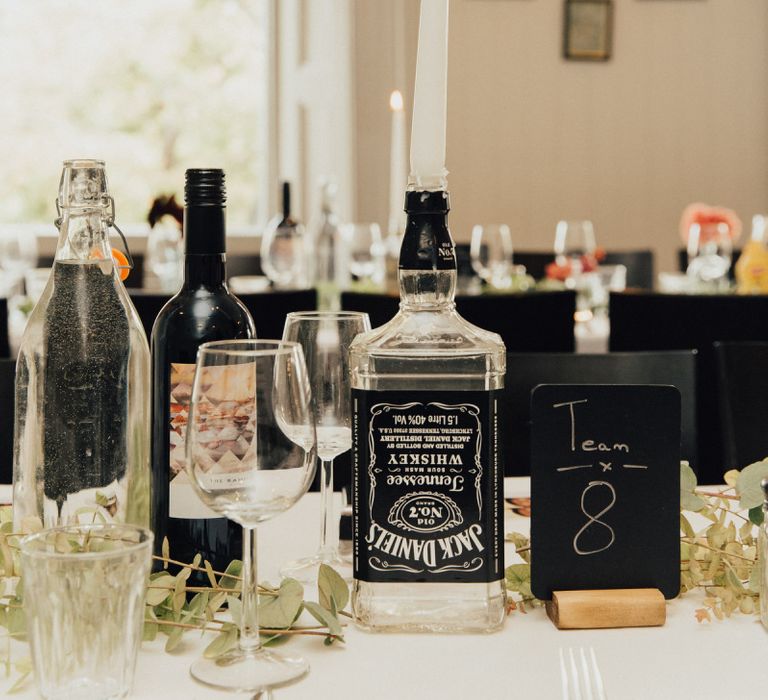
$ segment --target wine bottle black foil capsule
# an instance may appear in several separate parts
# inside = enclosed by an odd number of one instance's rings
[[[181,290],[166,304],[157,317],[152,331],[152,362],[153,384],[152,409],[152,526],[155,533],[156,554],[161,552],[164,539],[168,538],[172,559],[190,563],[198,552],[217,570],[223,570],[231,560],[241,558],[241,528],[223,517],[180,517],[171,496],[171,488],[182,488],[184,480],[181,446],[185,435],[188,402],[191,394],[191,378],[199,346],[205,342],[256,337],[253,321],[244,305],[226,287],[225,206],[226,197],[224,174],[220,169],[194,169],[186,171],[184,226],[184,278]],[[190,584],[207,585],[207,576],[193,571]],[[175,485],[171,482],[180,475],[182,479]]]

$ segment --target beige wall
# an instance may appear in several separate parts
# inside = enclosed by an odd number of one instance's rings
[[[474,222],[504,221],[511,224],[518,248],[550,249],[557,219],[583,217],[594,220],[600,245],[610,249],[652,247],[657,251],[657,269],[673,269],[679,214],[688,202],[700,200],[735,208],[747,225],[753,213],[768,210],[768,2],[764,0],[615,0],[614,53],[608,63],[566,62],[561,57],[563,3],[559,0],[451,0],[447,163],[453,208],[451,222],[455,238],[465,241]],[[395,79],[393,4],[404,0],[355,0],[356,108],[356,217],[386,222],[389,133],[387,99]],[[407,84],[406,109],[410,110],[418,13],[417,0],[405,0],[402,15]]]

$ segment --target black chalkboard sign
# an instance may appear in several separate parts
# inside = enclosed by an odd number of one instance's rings
[[[623,385],[540,385],[532,392],[531,531],[531,579],[534,596],[549,600],[554,590],[637,588],[659,588],[667,599],[677,596],[680,589],[679,492],[680,426],[680,392],[673,386]]]

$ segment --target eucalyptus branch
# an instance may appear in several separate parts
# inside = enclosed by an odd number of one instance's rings
[[[696,538],[681,536],[681,540],[689,544],[703,548],[725,556],[737,558],[748,562],[754,564],[755,560],[752,558],[729,552],[723,549],[719,549],[703,543],[696,541]]]
[[[175,565],[183,568],[187,568],[196,571],[208,573],[208,569],[188,563],[186,563],[167,557],[156,555],[152,555],[153,560]],[[230,578],[234,580],[242,581],[242,577],[211,569],[212,573],[219,576]]]

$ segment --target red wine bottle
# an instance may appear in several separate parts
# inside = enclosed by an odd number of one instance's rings
[[[207,508],[198,498],[184,468],[186,428],[197,350],[204,342],[255,337],[254,323],[247,309],[227,288],[225,268],[225,188],[223,171],[218,169],[191,169],[186,171],[184,226],[184,274],[182,288],[160,311],[152,330],[152,527],[154,531],[156,553],[160,552],[164,538],[168,537],[172,558],[189,563],[198,552],[218,571],[241,556],[241,528]],[[207,576],[194,571],[189,581],[199,584],[207,582]]]

